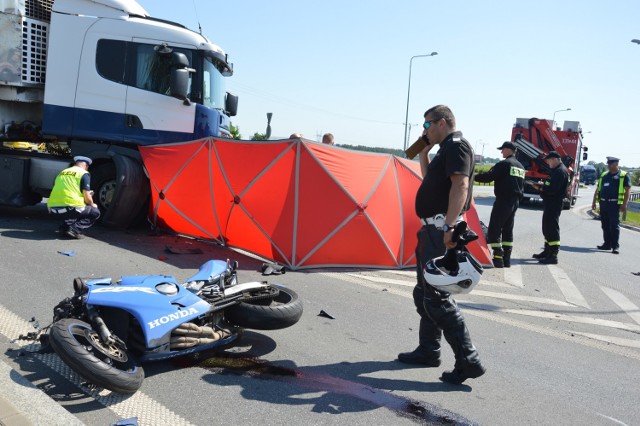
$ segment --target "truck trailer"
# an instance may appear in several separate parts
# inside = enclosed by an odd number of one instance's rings
[[[179,142],[209,137],[230,137],[230,117],[236,115],[238,97],[226,91],[226,78],[233,74],[233,67],[224,51],[201,34],[176,23],[152,17],[134,0],[14,0],[2,2],[0,13],[0,140],[0,178],[4,183],[0,191],[0,205],[17,206],[35,205],[50,194],[56,174],[70,164],[72,156],[83,155],[92,158],[91,174],[94,197],[103,214],[103,224],[124,228],[146,211],[149,195],[149,184],[138,150],[138,146]],[[4,147],[11,142],[26,142],[47,148],[35,152],[30,150],[20,151]]]
[[[526,171],[523,200],[540,199],[540,193],[533,188],[532,184],[549,178],[549,169],[543,159],[544,155],[551,151],[555,151],[560,154],[562,162],[568,168],[570,181],[564,201],[563,208],[568,210],[576,203],[579,189],[580,163],[588,158],[588,148],[583,145],[582,130],[579,121],[565,121],[562,128],[554,128],[554,123],[550,120],[534,118],[517,118],[512,130],[511,140],[517,147],[516,157],[525,167]]]

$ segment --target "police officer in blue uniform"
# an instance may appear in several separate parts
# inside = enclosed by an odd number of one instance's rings
[[[488,242],[493,251],[493,263],[495,268],[510,267],[513,244],[513,231],[515,216],[521,198],[523,194],[525,171],[524,166],[515,158],[516,145],[511,142],[504,142],[499,148],[504,159],[492,167],[489,171],[475,175],[474,180],[478,182],[495,182],[494,187],[495,201],[491,213],[488,231]]]
[[[551,151],[543,158],[549,168],[549,178],[542,184],[532,185],[540,191],[543,202],[542,230],[545,241],[544,250],[540,253],[532,255],[541,263],[546,264],[557,264],[560,245],[560,237],[559,218],[562,211],[564,201],[569,183],[569,176],[567,168],[562,162],[560,154],[555,151]]]
[[[600,205],[600,217],[603,233],[604,243],[596,247],[601,250],[611,250],[615,254],[619,254],[620,212],[625,212],[627,209],[631,185],[629,176],[626,172],[619,169],[619,158],[613,157],[607,157],[607,161],[608,171],[602,173],[598,181],[592,204],[592,209],[596,209],[596,203]]]

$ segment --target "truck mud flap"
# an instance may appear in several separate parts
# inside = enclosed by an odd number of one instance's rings
[[[120,228],[125,228],[131,225],[139,216],[143,208],[147,206],[150,194],[149,182],[144,172],[140,163],[129,157],[115,154],[112,158],[116,168],[116,190],[111,204],[106,212],[103,212],[102,222],[105,226]]]

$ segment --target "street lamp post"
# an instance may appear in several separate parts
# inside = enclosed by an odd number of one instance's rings
[[[407,100],[405,120],[404,125],[405,123],[404,142],[404,150],[408,149],[407,148],[407,141],[408,119],[408,114],[410,95],[411,82],[411,78],[412,62],[414,58],[423,57],[427,57],[434,56],[438,54],[437,52],[432,52],[429,54],[412,56],[410,59],[409,74],[408,85]]]
[[[563,109],[555,111],[554,110],[552,122],[552,127],[555,128],[555,114],[558,112],[571,111],[571,108],[565,108],[567,109]]]

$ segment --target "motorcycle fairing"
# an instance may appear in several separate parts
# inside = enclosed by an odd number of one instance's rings
[[[145,336],[147,349],[159,348],[164,345],[168,348],[171,331],[180,324],[194,319],[208,312],[211,305],[177,283],[174,277],[168,276],[123,276],[119,285],[87,284],[89,290],[86,303],[89,305],[113,307],[127,311],[137,319]],[[175,284],[178,290],[176,295],[163,294],[156,290],[156,286],[165,283]]]
[[[201,266],[196,274],[184,281],[187,283],[195,281],[209,281],[219,276],[226,271],[227,267],[227,262],[219,260],[210,260],[201,265]]]

